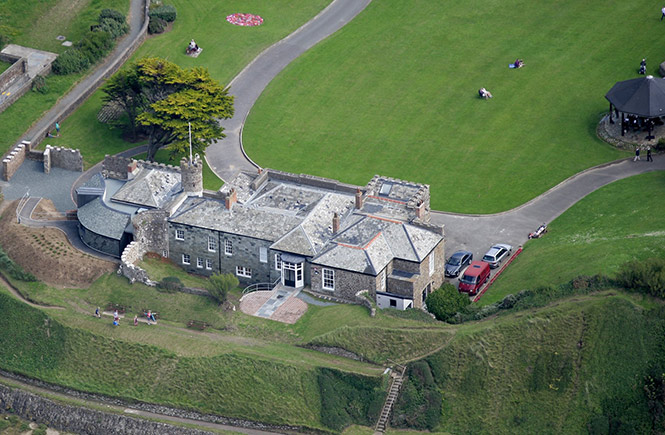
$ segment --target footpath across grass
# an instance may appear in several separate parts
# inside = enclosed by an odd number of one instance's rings
[[[652,172],[617,181],[590,194],[548,225],[550,230],[543,238],[529,240],[520,256],[509,266],[481,299],[480,304],[489,304],[500,300],[508,294],[518,292],[523,289],[564,283],[580,275],[602,274],[612,276],[622,264],[631,260],[665,256],[665,172]],[[649,164],[642,162],[635,164]]]
[[[635,77],[642,56],[649,59],[648,74],[658,75],[662,29],[659,13],[646,1],[599,0],[546,3],[512,0],[505,2],[454,2],[385,0],[373,2],[352,22],[292,63],[269,85],[252,110],[243,131],[243,143],[250,157],[261,166],[334,178],[363,185],[376,173],[430,184],[433,209],[459,212],[486,213],[503,211],[519,205],[587,167],[627,156],[596,138],[595,127],[608,106],[604,96],[615,82]],[[495,95],[492,100],[480,100],[477,91],[484,86]],[[507,67],[519,56],[526,64],[520,70]]]

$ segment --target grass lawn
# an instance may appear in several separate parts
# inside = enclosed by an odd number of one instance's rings
[[[662,57],[659,48],[662,29],[658,13],[645,1],[626,2],[617,0],[580,2],[571,0],[545,4],[526,0],[449,2],[384,0],[372,2],[365,11],[340,31],[296,60],[270,84],[250,113],[242,140],[250,157],[262,166],[326,176],[363,185],[376,173],[431,184],[432,208],[449,211],[483,213],[503,211],[521,204],[588,166],[628,156],[595,138],[595,128],[602,113],[609,109],[604,96],[615,82],[635,77],[642,56],[650,59],[648,73],[656,76]],[[490,90],[495,98],[485,101],[478,98],[477,91],[482,86]],[[518,71],[507,67],[519,56],[527,65]]]
[[[6,70],[12,65],[11,63],[7,62],[0,61],[0,74],[1,74]]]
[[[40,1],[6,0],[0,9],[0,32],[10,35],[14,43],[40,49],[59,53],[65,49],[54,37],[60,35],[66,36],[73,41],[77,41],[97,19],[100,11],[105,8],[112,8],[127,13],[129,9],[129,0],[44,0]],[[74,74],[65,76],[49,75],[46,80],[49,91],[45,94],[34,92],[28,92],[0,115],[0,124],[6,133],[0,137],[0,155],[12,147],[30,126],[54,105],[57,100],[82,78],[84,74]]]
[[[251,11],[247,9],[247,2],[239,0],[225,1],[203,0],[192,2],[184,0],[169,1],[177,8],[178,16],[170,32],[152,37],[145,41],[129,61],[148,56],[165,58],[185,68],[200,66],[208,68],[212,77],[224,84],[228,84],[250,61],[266,48],[295,30],[314,16],[328,4],[331,0],[259,0],[252,2]],[[50,141],[52,145],[64,146],[81,149],[86,168],[103,159],[105,154],[113,154],[139,144],[129,144],[122,139],[122,131],[100,123],[96,117],[101,105],[101,91],[97,91],[73,114],[61,123],[62,127],[61,136]],[[225,21],[226,15],[243,11],[261,15],[265,20],[263,25],[253,28],[234,26]],[[197,59],[185,55],[186,46],[193,37],[203,51]]]
[[[665,183],[665,172],[652,172],[617,181],[594,192],[576,204],[549,225],[549,231],[542,239],[533,239],[525,245],[523,253],[509,266],[478,303],[488,304],[502,299],[505,295],[518,292],[523,289],[562,283],[580,275],[602,274],[612,276],[622,264],[630,260],[665,256],[665,191],[662,187]]]

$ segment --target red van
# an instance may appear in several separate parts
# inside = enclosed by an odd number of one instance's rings
[[[488,263],[481,261],[473,261],[466,269],[459,282],[459,291],[475,295],[482,286],[490,277],[490,266]]]

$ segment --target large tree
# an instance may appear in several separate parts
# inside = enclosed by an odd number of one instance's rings
[[[199,68],[184,70],[174,63],[158,58],[142,58],[119,78],[111,81],[105,90],[110,101],[116,101],[125,109],[130,119],[130,127],[140,125],[148,136],[148,148],[147,159],[152,160],[159,148],[168,147],[173,154],[180,155],[188,150],[189,138],[189,125],[191,122],[192,146],[194,151],[203,154],[206,147],[215,140],[224,137],[223,129],[219,124],[218,119],[227,119],[233,116],[233,97],[228,95],[229,90],[210,77],[207,69]],[[138,87],[138,93],[133,92],[135,83]]]
[[[121,70],[107,80],[105,86],[101,89],[105,94],[101,99],[106,103],[112,103],[122,108],[128,116],[129,128],[132,137],[136,138],[136,117],[145,109],[147,101],[143,94],[137,71],[135,68]]]

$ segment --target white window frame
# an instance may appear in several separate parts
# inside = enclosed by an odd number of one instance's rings
[[[233,244],[231,240],[229,239],[225,239],[224,244],[224,251],[225,255],[230,256],[234,255],[233,254]]]
[[[204,259],[200,257],[197,257],[197,268],[203,268],[204,264]]]
[[[429,258],[429,276],[432,276],[434,273],[435,268],[435,264],[434,251],[432,251]]]
[[[213,236],[208,236],[208,251],[211,252],[216,252],[217,246],[217,241],[215,237]]]
[[[175,229],[175,240],[183,241],[184,239],[185,232],[184,229]]]
[[[322,273],[322,288],[325,290],[330,290],[334,291],[335,289],[335,271],[332,269],[323,268]],[[328,283],[329,285],[326,284]]]
[[[268,261],[268,255],[267,248],[265,247],[259,247],[259,261],[262,263],[267,263]]]
[[[252,276],[252,272],[251,268],[246,267],[242,266],[236,266],[236,275],[240,277],[249,278],[253,277]]]
[[[191,256],[188,254],[182,254],[182,264],[188,265],[191,264]]]
[[[274,256],[275,266],[275,270],[280,271],[282,270],[282,266],[281,253],[276,253]]]
[[[208,259],[206,259],[205,262],[205,268],[208,270],[212,270],[212,260]]]

